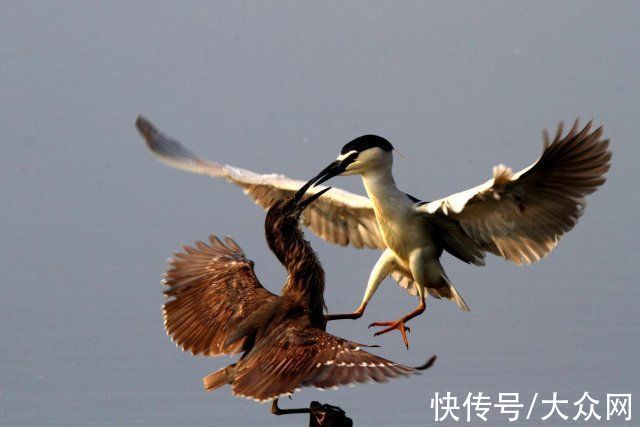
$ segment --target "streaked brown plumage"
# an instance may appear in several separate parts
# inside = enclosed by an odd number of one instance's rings
[[[391,378],[418,373],[433,363],[433,357],[424,367],[414,368],[398,364],[366,352],[357,344],[324,332],[327,319],[324,314],[324,272],[314,252],[300,230],[300,217],[304,208],[324,192],[319,193],[300,202],[308,185],[292,197],[276,202],[268,211],[265,222],[265,235],[270,248],[290,273],[279,297],[264,289],[253,271],[253,264],[231,238],[227,237],[224,243],[212,234],[209,243],[197,242],[195,247],[184,247],[184,252],[175,254],[165,278],[165,295],[172,299],[164,305],[166,331],[178,345],[194,354],[212,355],[243,353],[239,361],[205,377],[204,384],[208,391],[230,383],[234,394],[263,402],[293,393],[298,387],[309,386],[326,388],[370,381],[383,382]],[[282,413],[274,403],[274,412]]]

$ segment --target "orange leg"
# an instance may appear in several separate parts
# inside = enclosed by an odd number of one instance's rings
[[[325,315],[324,318],[326,322],[334,320],[349,319],[357,319],[361,317],[366,309],[367,303],[362,303],[353,313],[343,314],[339,314]]]
[[[374,322],[369,325],[369,328],[374,327],[379,327],[386,326],[388,327],[375,333],[374,336],[378,336],[389,332],[393,330],[399,330],[402,335],[403,341],[407,349],[409,348],[408,338],[407,340],[406,332],[410,332],[410,328],[406,327],[404,323],[421,314],[425,311],[425,301],[424,297],[421,297],[418,307],[411,312],[399,319],[395,321],[383,322]]]

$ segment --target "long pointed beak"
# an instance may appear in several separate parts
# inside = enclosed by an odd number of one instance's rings
[[[302,201],[297,204],[296,209],[302,210],[312,203],[317,199],[323,195],[323,194],[332,189],[332,187],[328,187],[310,196],[306,199]]]
[[[342,160],[336,160],[324,169],[317,175],[313,178],[312,178],[310,182],[314,182],[314,187],[334,177],[339,175],[345,171],[349,163]]]
[[[294,203],[299,203],[303,196],[310,187],[314,187],[344,172],[349,165],[354,161],[357,155],[351,156],[343,159],[334,161],[317,175],[304,184],[296,193],[294,197]],[[315,200],[327,191],[329,189],[324,189],[305,200],[305,206]]]
[[[294,196],[293,201],[297,204],[302,198],[308,189],[315,183],[316,179],[316,177],[315,177],[309,181],[302,186],[296,193]]]

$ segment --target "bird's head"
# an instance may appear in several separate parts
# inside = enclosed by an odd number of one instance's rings
[[[337,159],[324,169],[315,177],[311,180],[317,185],[339,175],[347,175],[364,174],[368,171],[383,167],[389,167],[392,163],[392,152],[394,148],[385,138],[375,135],[365,135],[357,138],[344,145]]]
[[[302,243],[306,246],[300,226],[300,217],[305,208],[332,188],[330,187],[321,190],[303,200],[302,199],[306,192],[313,183],[313,180],[300,188],[294,196],[278,200],[268,210],[265,221],[265,236],[269,247],[285,267],[288,263],[287,258],[292,255],[300,255],[294,251],[292,246]]]
[[[292,225],[297,227],[301,215],[305,208],[332,188],[328,187],[316,192],[303,200],[305,193],[315,181],[310,181],[300,188],[293,196],[276,201],[268,210],[265,222],[265,228],[272,231],[281,230],[286,225]]]

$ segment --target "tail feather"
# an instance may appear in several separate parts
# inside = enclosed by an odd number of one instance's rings
[[[441,273],[442,282],[438,284],[438,287],[427,287],[426,290],[430,295],[437,299],[444,298],[453,300],[462,311],[470,311],[469,307],[450,281],[443,270]],[[391,275],[394,280],[411,295],[416,296],[418,293],[417,284],[413,278],[398,271],[394,271]]]
[[[441,275],[443,279],[448,285],[450,289],[451,293],[450,299],[452,299],[458,306],[462,310],[468,312],[470,311],[470,309],[462,297],[458,292],[449,279],[444,271],[443,271]]]
[[[234,373],[235,363],[226,367],[215,372],[210,374],[203,378],[204,387],[206,391],[212,391],[224,385],[229,384],[233,381],[234,377]]]

